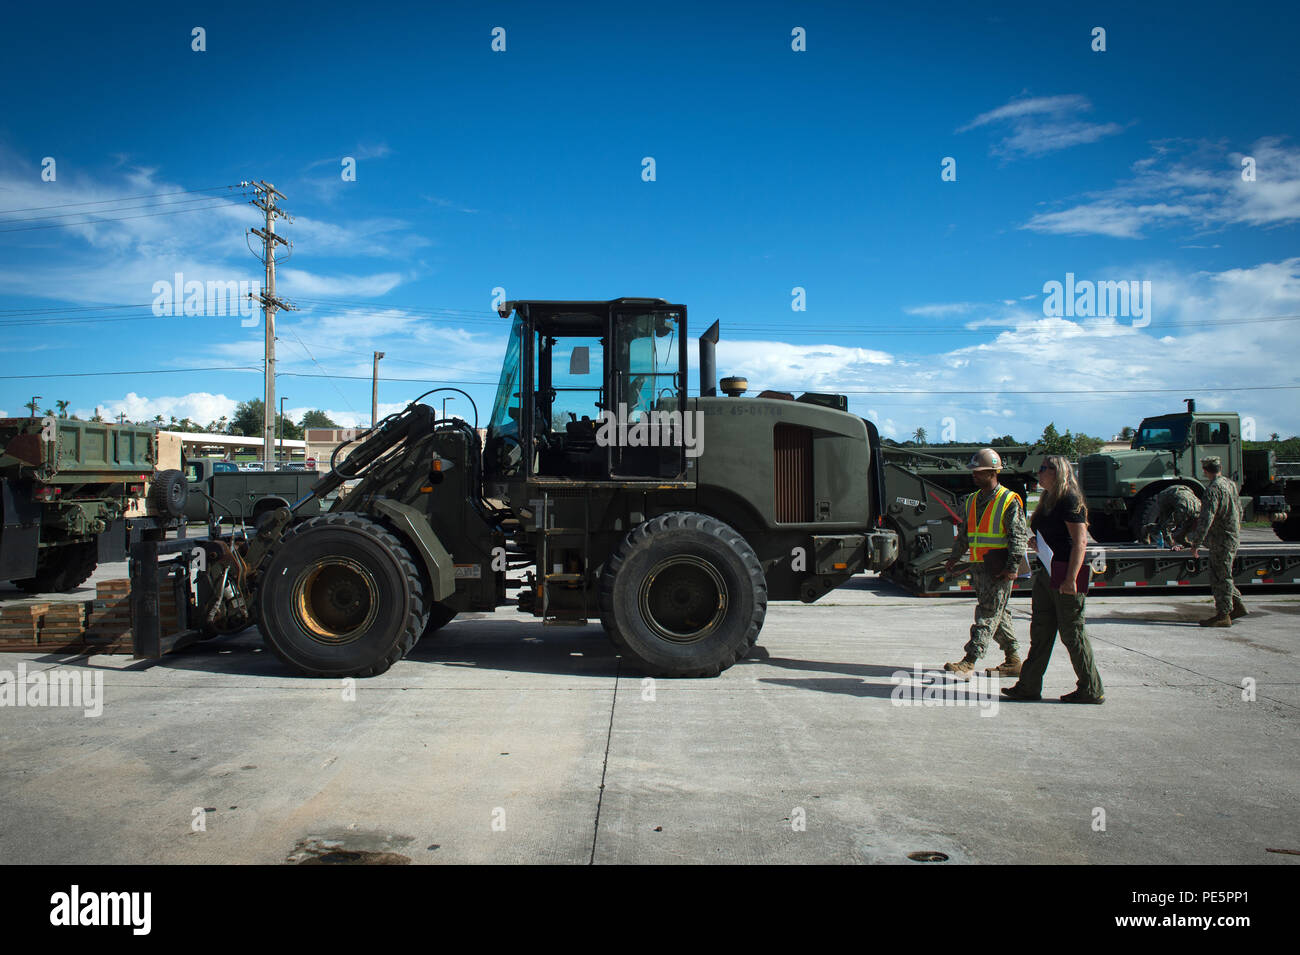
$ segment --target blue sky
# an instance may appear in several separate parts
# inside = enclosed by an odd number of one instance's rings
[[[12,7],[0,46],[0,75],[10,95],[0,119],[0,211],[0,240],[0,331],[9,360],[0,382],[0,410],[16,415],[32,394],[69,401],[74,412],[215,419],[261,391],[262,332],[230,316],[154,317],[155,281],[261,280],[243,234],[259,217],[242,199],[196,201],[184,215],[161,204],[222,193],[129,200],[259,179],[276,183],[297,221],[279,227],[295,244],[277,289],[300,308],[279,320],[280,391],[295,414],[319,406],[347,424],[368,421],[370,352],[382,349],[380,405],[390,411],[437,381],[464,382],[483,410],[490,402],[507,326],[489,310],[494,287],[517,299],[657,296],[688,304],[694,333],[721,318],[720,374],[746,374],[754,388],[841,390],[889,436],[1035,437],[1047,422],[1105,436],[1195,395],[1201,407],[1241,410],[1261,435],[1299,431],[1296,325],[1300,315],[1300,147],[1293,5],[1265,4],[1237,14],[1218,4],[1002,5],[990,15],[963,4],[656,4],[645,6],[465,2],[368,7],[352,4],[157,4]],[[1119,315],[1082,319],[1044,315],[1044,284],[1070,274],[1093,281],[1151,281],[1150,324]],[[356,182],[340,178],[342,157],[356,159]],[[941,181],[943,157],[956,159],[956,181]],[[806,311],[791,311],[793,287],[806,289]],[[491,50],[493,27],[505,28],[506,51]],[[206,30],[206,51],[191,50],[193,27]],[[791,50],[793,28],[805,28],[807,50]],[[642,181],[642,158],[654,157],[656,181]],[[56,180],[41,181],[43,158],[55,158]],[[1242,180],[1242,158],[1255,160],[1256,180]],[[1090,49],[1100,25],[1107,50]]]

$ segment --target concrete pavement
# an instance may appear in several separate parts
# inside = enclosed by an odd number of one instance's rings
[[[376,857],[381,862],[799,862],[908,863],[908,853],[937,850],[954,862],[1296,863],[1265,848],[1300,849],[1300,754],[1295,746],[1300,679],[1295,647],[1300,595],[1251,598],[1252,615],[1228,631],[1198,628],[1208,597],[1150,595],[1089,598],[1089,630],[1108,694],[1101,707],[984,701],[972,706],[896,705],[916,666],[933,671],[960,654],[973,609],[968,599],[910,597],[872,578],[858,578],[817,605],[774,604],[754,654],[713,681],[646,680],[616,659],[600,627],[546,628],[511,610],[459,618],[384,676],[349,684],[292,677],[261,643],[256,631],[199,646],[146,668],[118,656],[65,659],[36,654],[0,654],[0,670],[64,668],[103,675],[105,703],[99,718],[65,707],[0,707],[0,857],[9,863],[279,862]],[[1044,690],[1052,698],[1074,687],[1067,656],[1058,643]],[[1019,635],[1027,643],[1029,603],[1012,602]],[[1242,699],[1246,679],[1254,680],[1254,701]]]

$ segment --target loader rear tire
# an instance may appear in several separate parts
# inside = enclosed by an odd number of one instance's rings
[[[366,677],[383,673],[409,652],[425,629],[429,617],[421,576],[406,547],[396,535],[375,521],[351,511],[316,516],[289,529],[270,557],[257,594],[259,628],[268,646],[285,662],[305,675],[327,677]]]
[[[765,616],[767,601],[766,577],[753,550],[739,533],[719,520],[693,512],[672,512],[642,523],[629,532],[607,560],[600,579],[599,602],[602,625],[621,654],[649,675],[673,677],[714,677],[745,656],[756,641]]]

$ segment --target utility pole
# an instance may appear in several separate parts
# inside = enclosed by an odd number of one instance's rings
[[[385,357],[385,353],[377,351],[373,353],[372,392],[372,411],[371,428],[373,429],[377,423],[377,400],[378,364],[379,360]]]
[[[284,456],[284,403],[287,396],[281,395],[279,399],[280,403],[279,428],[280,437],[279,444],[279,452],[277,456],[277,462],[282,465]]]
[[[264,211],[266,228],[249,230],[263,240],[263,262],[265,266],[265,284],[262,292],[257,298],[264,310],[265,341],[265,372],[263,438],[263,460],[273,453],[275,434],[275,311],[280,310],[292,310],[294,306],[276,297],[275,276],[275,256],[277,243],[290,246],[289,242],[275,233],[275,218],[280,217],[291,223],[294,219],[274,204],[277,197],[282,200],[287,198],[271,184],[263,181],[241,184],[253,186],[257,197],[249,202]]]
[[[442,419],[446,420],[447,414],[446,409],[446,405],[447,401],[451,400],[455,400],[455,396],[445,396],[442,400]]]

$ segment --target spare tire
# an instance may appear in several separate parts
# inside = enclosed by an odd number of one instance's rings
[[[188,485],[184,475],[180,470],[170,469],[159,472],[153,477],[148,498],[149,503],[157,515],[178,519],[184,515],[188,489]]]

